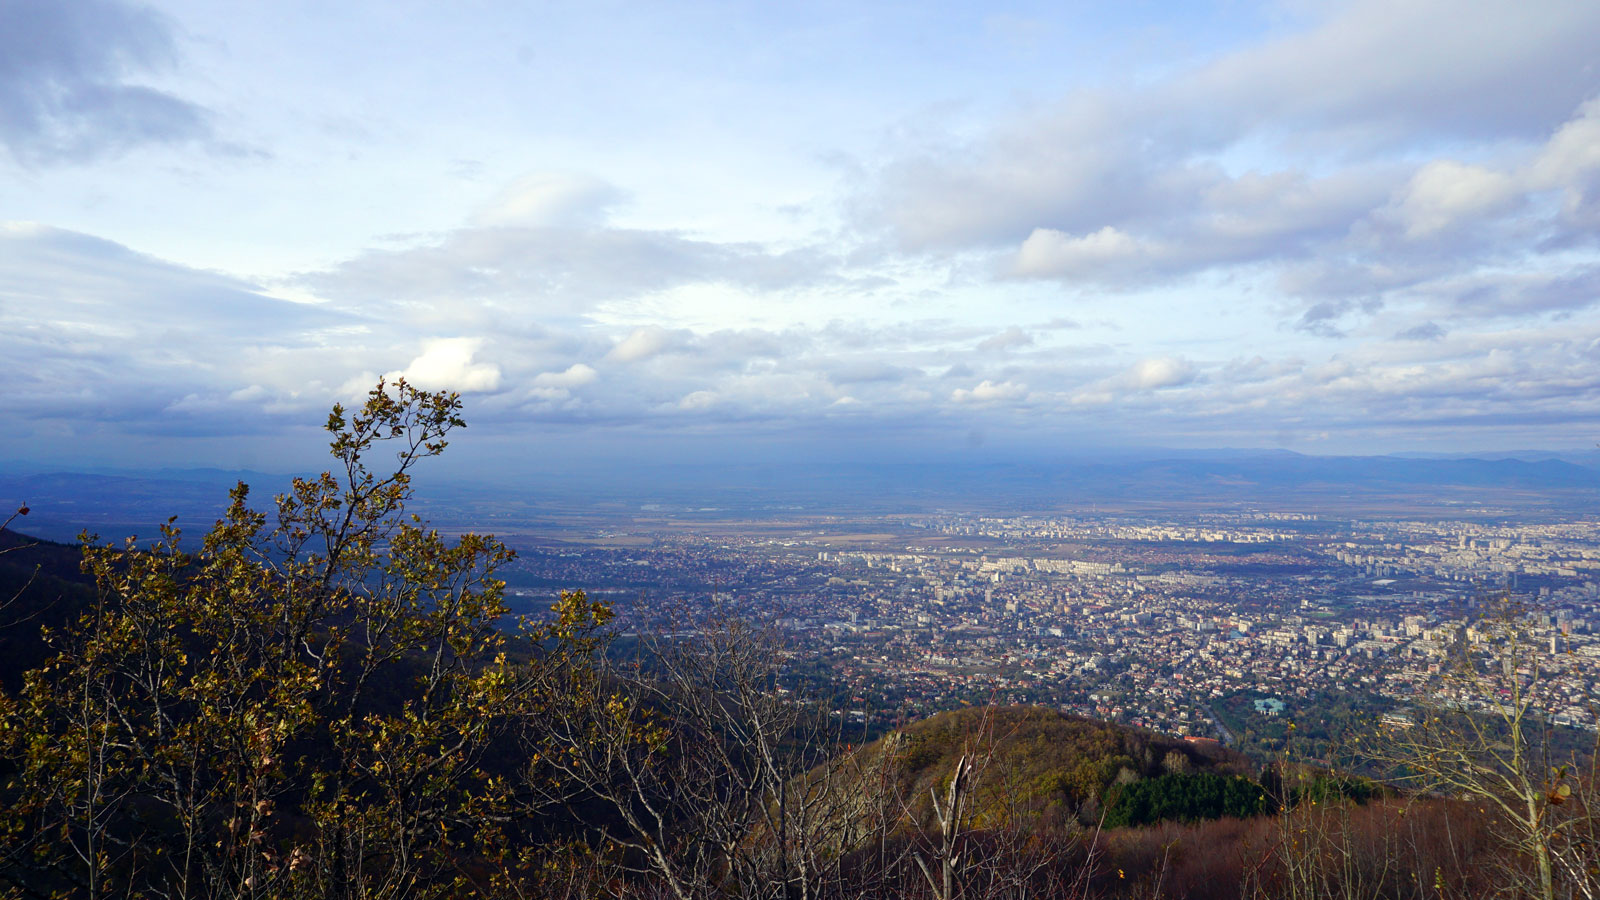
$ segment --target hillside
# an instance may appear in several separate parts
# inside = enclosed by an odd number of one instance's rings
[[[22,673],[41,664],[48,653],[40,635],[42,627],[59,628],[73,621],[94,599],[92,580],[80,571],[81,551],[77,546],[36,539],[7,529],[0,529],[0,688],[14,692],[20,684]]]
[[[1119,787],[1163,776],[1246,776],[1253,770],[1249,760],[1209,742],[1196,743],[1035,706],[967,708],[942,713],[909,725],[860,750],[863,771],[876,771],[883,754],[891,754],[894,782],[918,821],[930,821],[932,789],[947,785],[962,754],[971,757],[975,802],[972,808],[977,825],[1014,821],[1019,817],[1051,823],[1092,825],[1099,821],[1105,802],[1115,799]]]

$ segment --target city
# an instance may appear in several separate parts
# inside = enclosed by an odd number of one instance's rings
[[[1237,742],[1242,725],[1258,734],[1257,751],[1279,748],[1285,724],[1299,719],[1304,733],[1327,732],[1329,706],[1343,704],[1402,723],[1410,703],[1445,701],[1440,671],[1452,644],[1483,639],[1481,619],[1503,597],[1527,606],[1529,635],[1540,644],[1540,701],[1554,725],[1595,731],[1600,667],[1600,523],[1591,518],[1520,525],[1444,520],[1332,520],[1315,514],[1255,513],[1156,518],[941,515],[812,525],[782,536],[685,531],[655,535],[607,529],[589,546],[526,545],[508,575],[514,592],[531,604],[554,588],[581,588],[616,605],[623,629],[669,631],[720,612],[774,625],[793,665],[837,680],[852,701],[841,713],[888,723],[967,703],[1039,703],[1170,734]]]

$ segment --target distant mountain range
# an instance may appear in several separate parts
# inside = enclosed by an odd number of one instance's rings
[[[491,509],[496,524],[538,515],[546,507],[620,513],[648,508],[671,512],[791,510],[874,513],[961,509],[1072,512],[1086,505],[1161,505],[1335,509],[1359,507],[1362,514],[1485,507],[1511,511],[1600,509],[1600,453],[1550,453],[1344,457],[1304,455],[1287,451],[1215,450],[1207,451],[1132,451],[1120,457],[1017,462],[906,462],[707,465],[668,464],[575,472],[527,471],[495,481],[436,478],[423,471],[418,489],[420,507],[436,521],[478,526]],[[28,503],[34,512],[21,526],[41,536],[68,540],[85,527],[106,537],[153,533],[155,524],[175,515],[188,527],[207,526],[224,506],[227,490],[240,479],[253,485],[261,507],[288,484],[289,476],[218,469],[169,469],[107,473],[13,471],[0,476],[0,510]]]

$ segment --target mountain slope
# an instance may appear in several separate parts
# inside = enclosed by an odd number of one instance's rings
[[[959,759],[968,757],[972,773],[975,824],[981,827],[1022,817],[1093,824],[1115,787],[1165,775],[1247,775],[1254,769],[1247,759],[1210,742],[1196,743],[1105,722],[1066,714],[1047,707],[1016,706],[971,708],[945,712],[907,726],[857,751],[860,772],[887,772],[889,782],[916,821],[927,823],[932,817],[932,795],[947,788]]]

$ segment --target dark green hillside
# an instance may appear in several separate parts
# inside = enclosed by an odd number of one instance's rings
[[[1154,778],[1118,786],[1110,792],[1105,819],[1106,827],[1142,826],[1164,821],[1196,822],[1220,818],[1249,818],[1272,810],[1271,802],[1262,786],[1244,776],[1203,773],[1169,773]]]
[[[41,664],[47,656],[46,647],[41,637],[41,628],[48,627],[58,629],[76,620],[80,613],[90,606],[94,596],[93,581],[81,572],[81,550],[78,546],[35,539],[7,529],[0,529],[0,689],[14,691],[20,686],[22,673]]]

